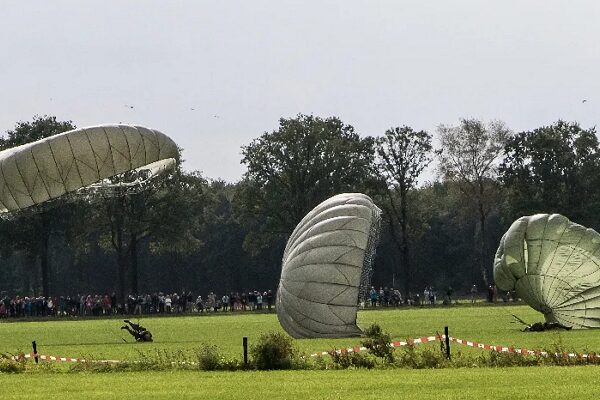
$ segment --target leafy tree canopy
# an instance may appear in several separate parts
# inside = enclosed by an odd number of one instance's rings
[[[505,150],[505,158],[500,167],[501,178],[508,191],[510,215],[514,218],[538,212],[556,212],[561,213],[583,224],[592,224],[594,220],[592,214],[599,203],[600,193],[598,186],[600,179],[600,149],[595,129],[582,129],[578,123],[559,121],[554,124],[517,134],[507,144]]]
[[[266,133],[242,148],[242,163],[248,167],[237,197],[240,214],[244,219],[256,222],[256,232],[247,237],[246,245],[252,248],[251,241],[260,247],[268,242],[274,235],[281,237],[290,234],[297,223],[318,203],[335,194],[354,191],[364,192],[373,176],[372,165],[374,158],[373,139],[369,137],[363,139],[357,134],[352,126],[345,124],[337,117],[323,118],[301,114],[294,118],[281,119],[279,129],[270,133]]]
[[[64,132],[75,129],[76,128],[71,121],[57,121],[56,116],[35,116],[31,122],[18,122],[14,129],[6,132],[6,136],[0,138],[0,149],[6,149],[32,142]]]
[[[410,258],[410,248],[409,239],[411,235],[409,223],[409,211],[408,199],[409,191],[415,187],[418,178],[431,161],[432,146],[431,142],[432,136],[424,131],[416,131],[407,126],[392,128],[386,131],[383,137],[377,138],[376,145],[378,158],[377,163],[377,169],[382,176],[382,180],[386,181],[385,196],[388,201],[384,203],[389,219],[392,236],[400,251],[401,255],[400,265],[403,270],[404,291],[408,292],[411,286],[412,276]],[[400,225],[400,233],[397,232],[396,225]]]

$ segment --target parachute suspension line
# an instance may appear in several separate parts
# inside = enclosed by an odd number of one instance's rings
[[[19,217],[26,216],[30,216],[51,210],[60,207],[65,203],[70,203],[83,202],[89,204],[93,204],[101,201],[106,198],[123,197],[121,196],[137,194],[147,190],[158,183],[162,179],[168,177],[170,173],[174,170],[175,160],[171,159],[161,160],[150,165],[122,173],[109,178],[104,179],[98,182],[61,195],[31,206],[21,210],[0,213],[0,220],[13,220]]]
[[[527,275],[528,271],[528,254],[527,241],[525,238],[523,241],[523,257],[525,269],[525,272]]]
[[[376,254],[376,249],[380,239],[381,223],[381,210],[376,207],[372,211],[372,218],[363,264],[359,288],[359,302],[366,302],[368,299],[371,283],[371,279],[373,274],[373,266]]]

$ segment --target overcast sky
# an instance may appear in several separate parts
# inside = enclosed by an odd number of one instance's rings
[[[600,119],[600,1],[516,1],[351,1],[265,1],[133,0],[1,1],[0,9],[0,133],[12,128],[17,121],[30,121],[34,115],[50,114],[82,126],[114,122],[133,123],[161,130],[184,148],[185,170],[201,170],[206,177],[237,181],[243,173],[239,148],[266,131],[276,130],[279,118],[304,113],[326,117],[334,115],[354,126],[361,135],[380,135],[390,126],[407,125],[434,133],[437,124],[456,124],[461,117],[503,120],[515,131],[532,129],[562,119],[580,122],[585,128],[597,125]]]

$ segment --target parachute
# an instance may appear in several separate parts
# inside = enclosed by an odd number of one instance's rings
[[[566,327],[579,328],[600,328],[600,235],[595,231],[572,222],[564,216],[557,214],[537,214],[519,218],[511,226],[502,238],[494,260],[494,278],[497,285],[501,290],[515,290],[517,295],[533,308],[544,314],[547,323],[558,323]]]
[[[130,171],[145,171],[139,175],[147,178],[173,166],[179,157],[177,145],[168,137],[161,132],[137,126],[119,125],[103,125],[77,129],[12,148],[0,152],[0,213],[14,213],[65,195],[89,188],[108,187],[112,184],[108,179]],[[140,182],[124,183],[132,185]]]
[[[360,193],[346,193],[334,196],[318,205],[302,219],[293,232],[287,243],[283,258],[282,272],[278,290],[276,308],[279,321],[286,332],[295,338],[338,337],[360,336],[361,331],[356,324],[359,296],[365,297],[369,286],[372,272],[372,264],[379,235],[381,211],[368,196]]]

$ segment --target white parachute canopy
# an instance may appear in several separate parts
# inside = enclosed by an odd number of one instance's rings
[[[13,213],[88,187],[109,185],[107,179],[130,171],[147,170],[145,175],[153,175],[173,166],[179,157],[177,145],[168,137],[160,132],[139,126],[117,125],[103,125],[73,130],[0,152],[0,213]]]
[[[557,322],[565,326],[576,328],[600,328],[600,235],[595,231],[572,222],[562,215],[556,214],[537,214],[520,218],[513,223],[501,240],[494,262],[494,278],[498,287],[503,290],[515,290],[517,295],[533,308],[544,314],[546,322]]]
[[[346,193],[334,196],[315,207],[297,226],[288,241],[283,258],[282,272],[278,290],[276,307],[278,318],[285,331],[295,338],[338,337],[360,336],[361,332],[356,323],[356,319],[360,292],[368,287],[372,270],[371,266],[379,234],[380,218],[381,211],[368,196],[360,193]]]

